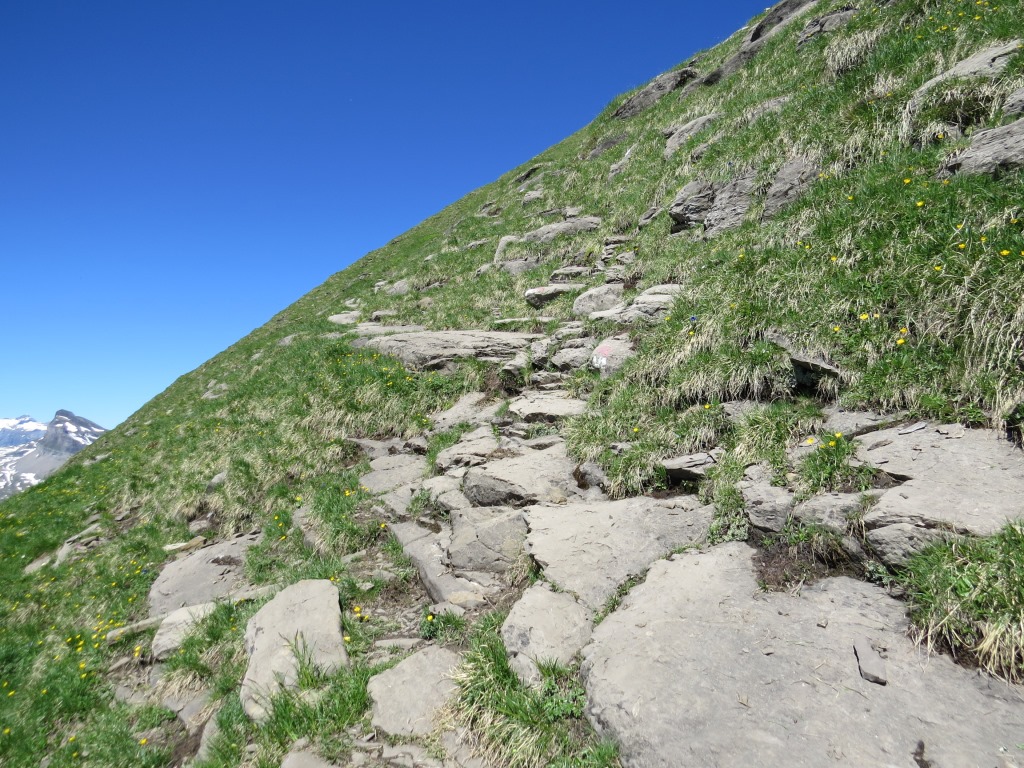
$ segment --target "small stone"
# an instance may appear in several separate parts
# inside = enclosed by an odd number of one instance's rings
[[[857,659],[861,677],[867,681],[881,685],[887,685],[887,680],[885,664],[867,639],[862,639],[854,642],[854,652]]]

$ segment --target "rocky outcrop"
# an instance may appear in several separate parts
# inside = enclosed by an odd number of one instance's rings
[[[586,286],[582,284],[568,283],[557,283],[550,285],[528,289],[525,293],[524,297],[528,304],[536,308],[544,306],[554,301],[563,295],[570,293],[575,293],[583,290]]]
[[[673,222],[671,232],[676,233],[703,226],[703,236],[710,237],[722,231],[740,226],[751,204],[751,197],[755,187],[756,174],[749,171],[727,182],[694,181],[687,184],[678,194],[669,209],[669,214]]]
[[[907,427],[897,427],[874,432],[864,437],[857,452],[858,459],[903,482],[894,488],[881,492],[876,503],[863,518],[868,540],[888,564],[901,565],[915,552],[936,538],[953,533],[987,536],[995,533],[1007,523],[1020,516],[1020,499],[1024,497],[1024,457],[1020,449],[1003,439],[996,430],[966,429],[959,425],[941,425],[923,422]]]
[[[631,358],[636,354],[632,343],[627,335],[623,334],[605,339],[598,343],[592,351],[591,360],[591,365],[600,371],[601,378],[608,378],[616,372]]]
[[[769,218],[778,213],[781,209],[800,198],[818,176],[818,167],[806,157],[798,156],[785,162],[778,172],[766,195],[763,212],[763,218]]]
[[[501,362],[513,357],[540,336],[536,334],[466,330],[462,331],[432,331],[413,333],[402,333],[391,336],[371,338],[363,341],[363,345],[396,357],[409,367],[417,369],[433,369],[442,368],[453,361],[463,358],[474,358],[489,362]]]
[[[371,472],[360,477],[359,484],[372,493],[384,493],[418,480],[424,476],[427,467],[425,458],[404,454],[399,454],[373,459],[370,463]]]
[[[586,402],[569,396],[563,391],[554,390],[541,392],[529,391],[513,401],[509,404],[509,411],[524,422],[557,422],[564,418],[581,414],[586,409]]]
[[[543,450],[528,450],[519,456],[493,460],[481,466],[472,468],[466,473],[463,485],[463,492],[475,506],[520,506],[541,502],[564,503],[574,492],[575,483],[572,477],[573,463],[567,458],[564,444],[560,443]]]
[[[516,242],[539,243],[547,243],[566,235],[595,230],[600,226],[602,220],[595,216],[568,217],[565,221],[545,225],[522,235],[507,235],[500,238],[494,257],[494,262],[499,263],[508,245]]]
[[[594,611],[600,610],[620,585],[632,576],[640,576],[655,561],[677,548],[702,542],[712,518],[712,508],[703,506],[691,496],[659,501],[646,498],[637,498],[614,501],[583,501],[562,505],[533,505],[524,510],[528,528],[527,551],[543,569],[546,578],[562,590],[575,594],[579,601]]]
[[[454,568],[471,571],[500,573],[506,571],[516,560],[522,551],[527,528],[520,510],[500,508],[467,508],[451,512],[452,537],[448,550],[449,561]]]
[[[619,282],[596,287],[588,290],[575,299],[572,309],[574,315],[585,317],[595,312],[611,309],[620,303],[623,293],[623,285]]]
[[[972,138],[969,146],[946,160],[940,175],[952,173],[985,174],[994,175],[1024,167],[1024,118],[1007,125],[977,132]]]
[[[305,663],[322,672],[329,674],[347,665],[348,659],[343,640],[338,588],[329,580],[307,580],[298,582],[281,591],[248,621],[243,644],[250,660],[241,685],[240,697],[243,709],[249,717],[257,721],[264,721],[270,714],[270,699],[282,689],[293,689],[298,687],[300,664]]]
[[[820,35],[833,32],[844,26],[855,16],[858,11],[857,7],[850,5],[814,18],[806,23],[797,40],[798,47],[803,45],[812,39]]]
[[[598,626],[584,652],[583,670],[589,702],[587,716],[603,735],[618,742],[623,766],[750,765],[778,768],[846,763],[859,766],[920,765],[1000,765],[1008,745],[1018,743],[1020,705],[1014,692],[1001,683],[956,666],[946,655],[929,658],[907,636],[906,607],[875,586],[846,578],[829,578],[796,593],[761,593],[757,584],[751,547],[729,543],[701,553],[685,553],[654,564],[643,583],[632,590],[619,609]]]
[[[670,310],[675,298],[682,291],[682,286],[673,284],[664,284],[652,286],[636,296],[632,303],[628,305],[623,304],[608,310],[590,313],[589,319],[594,320],[605,319],[624,324],[630,324],[656,321],[664,318]]]
[[[151,587],[148,598],[151,616],[162,616],[170,613],[181,607],[213,602],[245,587],[244,561],[247,550],[260,539],[258,535],[243,535],[190,553],[180,559],[166,565]]]
[[[449,650],[432,646],[420,650],[391,669],[370,678],[367,689],[373,701],[372,726],[392,736],[424,737],[434,731],[441,710],[458,688],[450,676],[462,660],[459,655]]]
[[[618,107],[612,115],[617,118],[624,119],[632,117],[646,110],[667,94],[679,88],[696,77],[698,72],[690,68],[684,68],[661,74]]]
[[[680,147],[720,117],[720,113],[712,113],[691,120],[681,125],[671,127],[663,132],[666,136],[666,145],[663,155],[666,160],[671,158]]]

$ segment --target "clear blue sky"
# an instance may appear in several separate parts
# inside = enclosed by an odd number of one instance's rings
[[[45,421],[63,407],[111,428],[171,383],[367,252],[582,127],[615,97],[728,36],[764,8],[765,2],[522,0],[516,3],[209,0],[36,0],[4,3],[0,15],[0,290],[4,351],[0,355],[0,417],[29,414]]]

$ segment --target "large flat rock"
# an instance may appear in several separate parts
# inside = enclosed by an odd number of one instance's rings
[[[479,608],[486,604],[489,597],[501,589],[502,585],[486,572],[465,570],[454,573],[450,567],[448,549],[452,539],[451,527],[447,523],[441,524],[436,532],[417,523],[409,522],[392,525],[391,530],[416,568],[424,586],[433,601],[440,603],[447,602],[465,609]]]
[[[441,710],[458,688],[450,676],[461,661],[461,657],[452,651],[434,646],[430,646],[412,655],[391,669],[374,676],[369,681],[367,688],[373,702],[372,726],[394,736],[426,736],[434,730]]]
[[[181,607],[213,602],[234,592],[244,589],[247,584],[244,577],[244,562],[247,549],[258,541],[259,536],[254,534],[237,537],[190,553],[184,557],[166,565],[151,587],[148,598],[151,616],[167,615]]]
[[[602,733],[618,742],[624,768],[672,768],[685,765],[727,767],[795,768],[842,765],[872,768],[899,766],[1016,766],[1024,707],[1021,691],[957,666],[947,656],[928,657],[908,639],[904,606],[873,585],[845,578],[829,579],[803,589],[801,595],[760,592],[752,562],[753,550],[744,544],[726,544],[703,553],[685,553],[653,565],[645,582],[633,589],[618,610],[598,626],[584,652],[583,673],[588,694],[588,717]],[[885,686],[865,678],[882,676]]]
[[[886,429],[863,436],[857,455],[858,459],[906,482],[883,492],[876,504],[863,519],[870,541],[878,546],[889,564],[902,564],[912,553],[944,532],[965,533],[980,536],[992,535],[1008,522],[1022,515],[1021,500],[1024,496],[1024,454],[994,430],[967,429],[959,425],[920,424]],[[909,531],[906,525],[920,530]]]
[[[567,666],[590,639],[592,630],[592,612],[568,594],[563,592],[556,593],[546,584],[538,583],[528,589],[511,610],[502,626],[502,638],[510,657],[510,665],[525,684],[537,684],[542,680],[537,663],[554,662]]]
[[[528,422],[555,422],[567,417],[582,414],[586,408],[586,401],[571,397],[566,392],[557,390],[551,391],[538,391],[530,390],[509,403],[509,412],[521,420]],[[589,350],[584,355],[589,358]]]
[[[525,515],[528,527],[527,550],[542,568],[546,577],[560,588],[576,594],[581,602],[594,611],[601,609],[618,587],[630,577],[642,574],[654,561],[667,555],[675,548],[703,542],[712,517],[712,507],[700,505],[693,497],[682,496],[659,501],[644,497],[610,501],[584,501],[559,506],[537,505],[526,508]]]
[[[283,688],[297,688],[301,657],[322,672],[331,673],[347,665],[348,659],[343,640],[338,588],[329,580],[304,580],[285,588],[249,619],[244,638],[244,647],[249,656],[249,663],[241,685],[240,697],[244,711],[252,719],[263,722],[269,714],[271,698]]]
[[[463,492],[475,506],[520,506],[543,501],[561,503],[574,494],[575,482],[572,477],[574,463],[567,458],[564,442],[543,450],[527,450],[522,455],[494,460],[468,470],[464,479]]]
[[[364,345],[397,358],[410,368],[421,369],[440,368],[451,361],[462,358],[474,358],[489,362],[502,362],[513,357],[540,336],[536,334],[472,330],[455,331],[429,331],[372,337],[363,341]]]
[[[662,319],[668,314],[676,297],[682,290],[682,286],[675,284],[664,284],[650,287],[637,296],[629,306],[624,304],[610,309],[594,312],[589,315],[590,320],[608,319],[618,323],[629,324],[640,322],[650,322]]]
[[[498,401],[492,401],[484,392],[472,392],[464,395],[449,409],[432,415],[432,432],[439,432],[446,431],[462,423],[477,424],[483,424],[489,421],[500,407],[502,403]]]
[[[420,456],[405,454],[399,454],[380,457],[370,462],[371,472],[359,478],[360,485],[375,493],[385,493],[422,479],[426,471],[427,465],[426,459]]]
[[[526,526],[521,510],[498,508],[476,508],[462,509],[451,512],[452,537],[448,551],[449,560],[453,567],[461,570],[491,572],[504,572],[515,562],[522,551],[526,533]]]

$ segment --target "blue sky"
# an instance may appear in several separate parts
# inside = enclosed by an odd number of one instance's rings
[[[764,0],[721,3],[570,0],[519,3],[208,0],[66,0],[5,3],[0,15],[0,321],[6,348],[0,359],[0,417],[29,414],[45,421],[63,407],[111,428],[180,376],[195,368],[338,271],[435,212],[585,126],[611,99],[723,39],[764,9]]]

